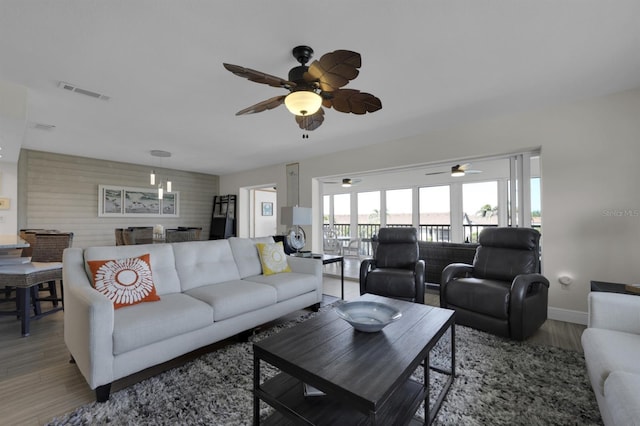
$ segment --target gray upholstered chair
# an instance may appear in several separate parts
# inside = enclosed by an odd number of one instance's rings
[[[418,234],[415,228],[400,227],[396,228],[380,228],[378,238],[378,244],[374,259],[364,259],[361,264],[360,273],[360,294],[369,293],[419,303],[424,303],[424,276],[425,266],[424,262],[418,258]]]
[[[549,282],[540,272],[539,231],[529,228],[484,228],[479,237],[479,245],[472,265],[457,263],[452,264],[443,269],[440,287],[440,307],[456,310],[456,323],[517,340],[524,340],[533,334],[547,319],[548,290]]]

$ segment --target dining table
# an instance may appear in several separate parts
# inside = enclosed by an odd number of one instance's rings
[[[18,235],[10,234],[0,234],[0,266],[7,265],[12,265],[18,263],[28,263],[31,259],[21,257],[22,249],[30,246],[30,244]]]

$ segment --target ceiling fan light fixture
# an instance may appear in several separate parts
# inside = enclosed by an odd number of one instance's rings
[[[458,166],[453,166],[451,169],[451,176],[454,177],[461,177],[465,175],[465,172],[460,166],[456,165]]]
[[[345,188],[348,188],[352,186],[352,180],[346,178],[342,180],[342,182],[341,186]]]
[[[302,90],[298,90],[287,95],[284,101],[286,108],[293,114],[299,116],[305,116],[314,114],[318,111],[322,104],[322,97],[313,91]]]

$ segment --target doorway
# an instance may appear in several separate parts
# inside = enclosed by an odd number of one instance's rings
[[[272,236],[277,234],[278,218],[278,214],[277,191],[275,186],[267,186],[265,187],[251,188],[249,191],[249,209],[250,213],[249,224],[249,237],[254,238],[268,236]]]

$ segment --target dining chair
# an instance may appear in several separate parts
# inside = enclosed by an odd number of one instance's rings
[[[165,229],[165,242],[169,243],[176,242],[183,242],[191,240],[191,234],[189,230],[185,229],[186,230],[176,229]]]
[[[41,233],[39,232],[35,234],[35,241],[33,248],[31,259],[31,263],[44,263],[53,266],[53,264],[60,263],[60,269],[62,260],[63,253],[66,248],[71,247],[74,233],[70,232],[61,232],[53,233],[49,232]],[[63,296],[63,286],[61,278],[60,281],[60,296],[58,296],[56,280],[50,280],[46,282],[47,287],[42,289],[49,291],[49,295],[42,298],[39,294],[40,287],[33,287],[31,296],[34,302],[37,315],[42,311],[38,302],[45,301],[51,301],[56,308],[62,302]]]
[[[336,231],[334,227],[329,227],[324,230],[323,235],[323,253],[328,254],[342,255],[342,247],[340,242]]]
[[[116,246],[123,245],[125,245],[124,236],[123,234],[124,230],[123,228],[115,228],[115,240]]]
[[[12,287],[16,292],[16,309],[11,311],[1,311],[0,315],[15,315],[22,320],[22,336],[28,336],[30,320],[32,316],[30,311],[33,306],[33,318],[39,318],[63,309],[64,289],[62,279],[62,254],[65,248],[70,247],[73,239],[73,233],[38,233],[26,236],[34,241],[30,262],[21,263],[0,267],[0,284]],[[39,289],[42,284],[48,284],[49,296],[41,297]],[[51,301],[53,306],[50,310],[43,311],[40,303],[44,301]],[[60,297],[57,296],[56,281],[60,281]]]
[[[357,257],[359,260],[361,253],[361,248],[362,238],[356,238],[350,240],[346,246],[342,248],[342,252],[343,256],[348,257]]]
[[[153,243],[153,227],[130,227],[122,231],[124,245],[151,244]]]

